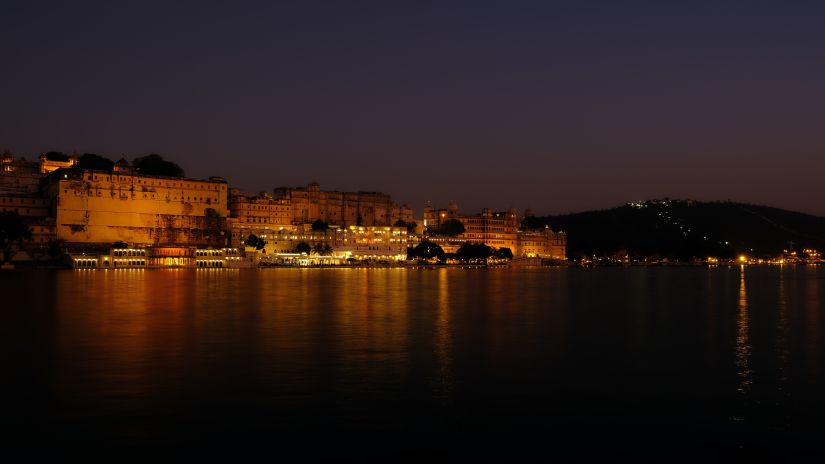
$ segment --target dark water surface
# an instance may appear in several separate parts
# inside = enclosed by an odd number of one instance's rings
[[[817,449],[825,415],[825,267],[776,267],[737,268],[349,269],[17,271],[0,273],[6,393],[2,399],[7,444],[43,451],[95,449],[183,449],[203,454],[268,450],[279,455],[409,458],[442,457],[515,457],[531,455],[644,455],[671,458],[697,453],[723,459],[771,453],[786,457]]]

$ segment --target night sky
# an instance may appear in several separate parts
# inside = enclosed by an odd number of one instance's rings
[[[485,206],[554,213],[615,206],[634,200],[664,197],[747,201],[825,215],[825,1],[654,1],[476,2],[419,1],[237,2],[111,2],[91,3],[3,2],[0,47],[0,148],[28,157],[51,150],[133,157],[155,152],[182,165],[190,176],[223,175],[233,185],[252,192],[318,181],[327,189],[384,191],[414,207],[417,217],[427,199],[437,206],[455,200],[466,213]]]

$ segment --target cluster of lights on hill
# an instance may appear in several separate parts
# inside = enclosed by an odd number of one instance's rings
[[[655,200],[631,202],[625,206],[638,210],[650,210],[658,225],[669,228],[689,240],[700,240],[706,243],[714,243],[731,250],[731,240],[725,240],[715,239],[708,230],[698,231],[704,227],[693,224],[698,215],[691,220],[690,214],[686,212],[685,206],[689,207],[700,203],[689,200],[682,200],[659,199]],[[795,243],[789,239],[787,246],[780,254],[758,257],[753,248],[748,248],[749,252],[741,248],[734,259],[725,259],[709,256],[704,260],[709,264],[735,263],[740,264],[770,264],[809,263],[814,264],[822,262],[822,255],[814,248],[807,247],[800,250],[794,250]],[[734,206],[736,211],[744,213],[776,228],[790,232],[791,229],[762,213],[755,211],[758,207],[753,207],[746,205],[727,203],[728,206]],[[709,224],[704,224],[705,230]]]
[[[667,199],[655,200],[631,202],[626,205],[638,209],[643,209],[652,207],[658,209],[657,215],[665,224],[678,228],[684,237],[687,237],[693,233],[693,229],[686,225],[683,218],[675,218],[671,215],[670,206],[674,201]],[[709,239],[706,232],[701,235],[703,241],[715,241],[720,245],[730,246],[729,240],[719,240]]]

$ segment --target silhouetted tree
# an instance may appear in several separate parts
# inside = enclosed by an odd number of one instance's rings
[[[436,235],[441,235],[454,237],[459,235],[465,232],[465,227],[461,221],[454,219],[448,219],[441,224],[440,227],[433,231]]]
[[[171,177],[184,177],[184,170],[177,164],[163,159],[160,155],[155,154],[151,154],[146,156],[134,159],[132,164],[134,168],[136,168],[140,174],[149,175],[153,175]]]
[[[59,257],[63,252],[63,246],[65,245],[65,241],[56,239],[50,239],[47,250],[47,254],[51,259],[55,259]]]
[[[294,250],[295,253],[299,253],[310,254],[312,250],[312,249],[309,243],[302,241],[296,245],[296,246]]]
[[[329,229],[329,224],[326,222],[319,219],[312,223],[311,227],[313,231],[325,231]]]
[[[408,249],[408,259],[414,259],[419,258],[428,260],[434,258],[438,258],[439,261],[444,261],[445,253],[440,246],[432,242],[426,240],[419,243],[416,247]]]
[[[532,215],[530,216],[526,216],[522,219],[521,224],[522,229],[529,230],[536,230],[545,228],[544,221],[537,217]]]
[[[319,242],[315,244],[313,248],[313,252],[319,255],[323,256],[327,256],[331,255],[333,251],[332,247],[328,244]]]
[[[99,155],[90,153],[85,153],[80,156],[78,161],[75,166],[82,169],[100,170],[107,171],[111,171],[114,166],[114,161]]]
[[[253,247],[257,250],[262,250],[265,246],[267,242],[261,238],[254,234],[250,234],[244,242],[245,245],[249,247]]]
[[[122,241],[117,241],[113,243],[111,247],[113,249],[124,249],[128,248],[128,244],[126,242]]]
[[[45,156],[48,160],[52,161],[65,162],[69,161],[70,157],[66,154],[62,152],[50,151],[45,153]]]
[[[466,242],[456,251],[456,258],[463,261],[481,261],[485,260],[493,254],[492,250],[488,245]]]
[[[7,262],[10,261],[13,254],[12,249],[12,244],[17,244],[19,248],[22,248],[24,240],[31,239],[31,230],[23,221],[20,217],[17,212],[0,212],[0,245],[4,252],[4,258]]]
[[[408,233],[414,233],[416,228],[417,228],[417,223],[415,222],[408,222],[401,220],[399,220],[394,223],[395,228],[396,227],[406,227]]]
[[[513,258],[513,254],[511,249],[507,247],[504,247],[497,249],[493,254],[494,257],[500,259],[511,259]]]

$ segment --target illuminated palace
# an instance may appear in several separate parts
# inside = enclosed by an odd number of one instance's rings
[[[215,177],[205,180],[144,175],[139,174],[124,160],[115,163],[111,170],[77,169],[78,157],[54,153],[41,154],[38,161],[25,161],[5,153],[0,159],[0,212],[17,212],[32,232],[32,237],[25,245],[25,253],[18,253],[30,258],[44,255],[51,243],[69,251],[74,267],[126,267],[161,266],[222,267],[238,264],[238,250],[225,248],[228,186],[225,180]]]
[[[0,159],[0,212],[16,212],[32,232],[32,237],[15,253],[18,258],[29,253],[36,260],[55,251],[69,257],[75,267],[106,268],[160,266],[206,267],[243,267],[259,261],[274,263],[340,263],[354,260],[395,261],[405,260],[407,247],[415,245],[420,236],[408,232],[407,225],[414,222],[411,207],[394,203],[389,195],[378,192],[323,191],[317,183],[295,188],[283,187],[253,196],[231,188],[223,178],[198,179],[140,174],[124,158],[105,169],[86,169],[76,155],[48,152],[33,162],[4,153]],[[509,248],[516,256],[564,258],[566,235],[548,230],[522,231],[516,210],[497,212],[485,209],[479,215],[461,215],[454,203],[443,209],[424,208],[424,229],[434,230],[450,218],[462,222],[466,231],[456,237],[430,236],[448,252],[454,252],[463,242],[483,243],[495,248]],[[252,234],[264,240],[255,247],[245,245]]]
[[[409,239],[406,227],[380,226],[354,226],[343,227],[335,225],[323,230],[313,230],[311,224],[302,224],[271,231],[266,237],[265,253],[261,258],[262,262],[279,263],[294,262],[303,264],[342,263],[349,260],[362,261],[405,261]],[[312,256],[301,256],[296,249],[301,242],[307,244],[313,250]]]
[[[51,201],[54,212],[57,239],[72,243],[111,243],[120,241],[142,246],[180,245],[185,246],[223,246],[225,219],[228,214],[226,181],[220,178],[205,180],[139,175],[123,162],[118,162],[112,171],[64,169],[48,175],[45,193]]]
[[[366,226],[392,226],[397,220],[412,221],[412,210],[407,204],[397,205],[392,202],[390,195],[378,192],[356,192],[322,191],[318,183],[312,183],[305,187],[294,188],[284,187],[275,189],[274,194],[275,199],[290,201],[293,224],[310,223],[319,219],[330,224]]]
[[[430,231],[438,230],[444,222],[452,219],[461,222],[466,231],[454,237],[439,236],[431,233],[428,239],[440,245],[445,252],[455,252],[464,242],[479,243],[495,248],[509,248],[515,257],[530,257],[556,259],[562,260],[566,259],[566,234],[562,232],[555,232],[548,228],[536,230],[524,230],[520,228],[520,219],[515,209],[495,213],[487,207],[478,215],[464,215],[459,213],[458,206],[454,203],[449,203],[447,208],[437,209],[428,206],[424,207],[424,227]],[[528,210],[527,215],[531,215]]]
[[[246,194],[237,189],[232,188],[229,193],[228,204],[230,215],[227,221],[227,229],[229,241],[232,246],[242,246],[245,239],[251,235],[255,235],[266,239],[273,231],[287,229],[292,230],[292,212],[290,202],[284,199],[275,200],[272,195],[265,192],[256,195]]]
[[[56,239],[70,244],[76,249],[92,249],[96,245],[100,248],[116,243],[128,244],[128,248],[118,248],[96,253],[73,254],[73,260],[78,264],[93,262],[98,267],[182,266],[187,267],[228,267],[240,264],[237,250],[226,249],[227,183],[221,178],[213,177],[207,180],[140,175],[132,170],[124,159],[115,164],[112,171],[62,169],[49,174],[43,190],[52,203]]]
[[[255,235],[267,241],[264,251],[268,259],[273,255],[290,255],[302,241],[312,246],[326,245],[333,249],[335,256],[357,259],[399,260],[406,256],[407,232],[405,227],[394,227],[396,221],[412,222],[412,209],[407,205],[398,205],[393,203],[390,196],[379,192],[352,192],[322,191],[317,183],[313,183],[304,188],[276,188],[273,195],[262,193],[255,195],[245,194],[236,189],[231,189],[229,200],[230,217],[228,221],[228,235],[232,246],[241,246],[250,235]],[[312,230],[311,223],[320,220],[329,226],[323,230]]]

